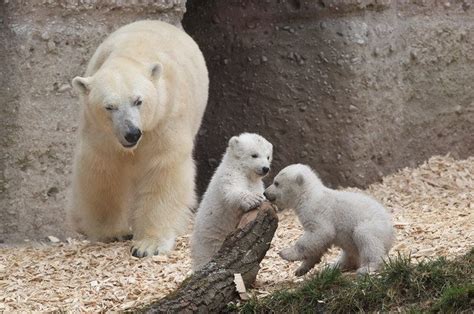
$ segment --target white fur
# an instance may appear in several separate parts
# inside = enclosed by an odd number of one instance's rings
[[[272,160],[272,145],[258,134],[244,133],[239,136],[231,138],[221,163],[216,170],[203,197],[202,201],[198,209],[191,241],[191,251],[193,262],[193,269],[198,270],[211,259],[221,246],[226,236],[236,228],[244,212],[255,208],[261,204],[264,199],[263,193],[264,187],[262,179],[265,175],[262,171],[263,166],[269,168]]]
[[[73,86],[80,96],[83,110],[75,157],[71,199],[69,206],[70,217],[76,229],[94,240],[105,241],[124,236],[132,231],[134,240],[133,252],[137,257],[167,252],[174,247],[175,237],[186,229],[189,218],[189,208],[196,205],[194,187],[195,167],[192,155],[194,138],[200,126],[208,95],[208,74],[204,59],[197,45],[184,31],[164,22],[154,21],[140,21],[125,26],[112,33],[99,47],[89,63],[85,77],[76,77],[73,81]],[[128,142],[124,136],[133,128],[141,130],[142,136],[135,146],[127,148]]]
[[[360,193],[333,190],[324,186],[320,179],[308,166],[300,164],[294,164],[283,169],[274,179],[273,184],[265,190],[265,196],[281,209],[290,208],[294,209],[304,229],[304,233],[297,241],[294,246],[284,249],[279,253],[282,258],[289,261],[304,261],[295,274],[299,276],[303,275],[320,262],[321,257],[331,245],[342,248],[343,252],[334,266],[343,269],[357,269],[357,273],[366,273],[370,271],[376,271],[382,263],[382,258],[389,252],[395,235],[390,216],[383,206],[372,198]]]

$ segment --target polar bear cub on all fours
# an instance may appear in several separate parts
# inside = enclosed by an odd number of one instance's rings
[[[333,266],[345,270],[357,269],[358,274],[362,274],[377,270],[380,266],[383,258],[391,248],[394,238],[394,231],[390,215],[381,204],[366,195],[359,193],[333,190],[324,186],[322,182],[309,166],[299,164],[295,164],[286,167],[278,173],[273,182],[265,191],[264,195],[281,209],[290,208],[294,209],[304,229],[304,233],[293,246],[282,250],[279,254],[284,259],[290,261],[302,261],[301,266],[296,270],[295,275],[300,276],[312,269],[331,245],[342,248],[342,253]]]
[[[260,135],[251,133],[242,133],[241,135],[232,137],[220,164],[214,174],[205,193],[198,209],[191,241],[191,252],[193,263],[193,270],[198,270],[212,259],[213,255],[219,250],[227,235],[235,229],[244,213],[259,206],[266,199],[263,195],[264,189],[262,178],[269,172],[272,159],[273,145]]]

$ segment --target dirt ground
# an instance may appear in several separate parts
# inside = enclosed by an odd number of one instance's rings
[[[129,252],[130,242],[106,244],[97,244],[71,239],[63,243],[27,243],[21,247],[0,247],[0,311],[51,311],[55,310],[79,312],[126,309],[164,296],[173,290],[190,272],[189,236],[183,236],[178,241],[176,250],[169,256],[158,256],[142,259],[131,257]],[[474,244],[474,156],[464,160],[456,160],[449,156],[433,157],[416,169],[404,169],[395,174],[383,178],[383,182],[371,185],[365,192],[380,200],[392,214],[397,233],[397,240],[391,254],[410,254],[415,260],[445,256],[451,258],[467,252]],[[303,232],[293,212],[287,211],[280,214],[280,223],[270,249],[261,265],[261,269],[252,293],[262,296],[290,283],[303,280],[292,275],[299,263],[289,263],[278,257],[277,252],[294,241]],[[332,248],[321,264],[309,274],[316,272],[327,262],[335,258],[337,250]]]

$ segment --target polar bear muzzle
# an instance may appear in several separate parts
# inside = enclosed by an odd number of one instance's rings
[[[139,108],[135,106],[125,105],[121,105],[117,109],[111,113],[111,120],[115,131],[115,135],[120,143],[124,148],[130,148],[135,147],[138,143],[142,136],[140,113]]]
[[[140,138],[142,134],[141,130],[140,129],[135,127],[131,127],[124,137],[125,139],[129,144],[122,145],[125,147],[132,147],[136,145]]]
[[[276,198],[275,195],[272,194],[267,191],[266,190],[263,194],[268,201],[273,202],[277,199]]]

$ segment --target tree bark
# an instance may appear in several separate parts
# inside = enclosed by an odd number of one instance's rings
[[[247,287],[253,283],[260,268],[260,263],[270,246],[271,241],[278,224],[278,219],[274,207],[268,203],[264,203],[259,209],[256,219],[229,235],[216,255],[209,263],[182,282],[178,289],[164,298],[135,311],[137,312],[158,313],[207,313],[220,312],[232,301],[238,296],[234,281],[234,274],[240,273]]]

